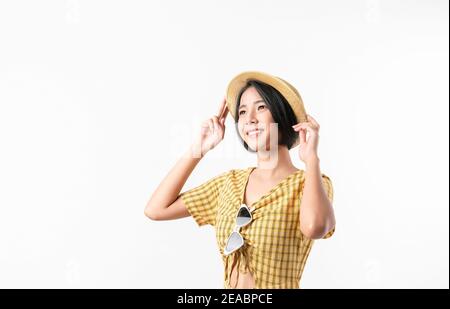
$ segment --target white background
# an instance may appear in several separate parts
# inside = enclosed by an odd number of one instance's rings
[[[198,228],[192,218],[165,222],[152,222],[142,212],[152,192],[186,148],[199,122],[215,113],[230,79],[244,70],[258,70],[280,76],[298,87],[308,112],[321,124],[319,151],[322,172],[330,176],[334,184],[337,227],[332,239],[316,241],[300,283],[303,288],[449,288],[448,132],[448,1],[419,1],[274,1],[1,1],[0,12],[0,288],[222,288],[223,268],[212,227]],[[240,146],[230,117],[224,141],[200,163],[184,187],[183,192],[228,169],[253,166],[257,161]],[[295,166],[304,168],[295,149],[291,152]]]

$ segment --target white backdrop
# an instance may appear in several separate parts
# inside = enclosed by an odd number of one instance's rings
[[[330,176],[335,189],[336,233],[331,239],[316,241],[300,283],[305,288],[449,288],[448,129],[448,1],[399,1],[357,0],[335,1],[198,1],[55,1],[1,1],[0,11],[0,288],[222,288],[223,270],[212,227],[198,228],[192,218],[154,223],[142,213],[150,195],[189,144],[193,129],[215,112],[230,78],[244,70],[259,70],[280,76],[294,84],[302,94],[307,111],[321,123],[319,151],[322,172]],[[257,160],[240,146],[230,117],[224,141],[200,163],[182,190],[187,190],[224,171],[254,165]],[[291,153],[295,166],[304,169],[295,148]]]

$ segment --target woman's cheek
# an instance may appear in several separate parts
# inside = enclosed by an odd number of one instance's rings
[[[266,132],[268,133],[266,136],[266,144],[269,145],[271,146],[269,147],[274,147],[278,144],[279,138],[279,134],[278,125],[275,123],[270,123]]]
[[[238,129],[239,133],[244,140],[245,138],[245,133],[244,135],[243,125],[242,123],[238,123]]]

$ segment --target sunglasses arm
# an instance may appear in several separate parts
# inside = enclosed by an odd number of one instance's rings
[[[240,232],[240,228],[242,227],[239,226],[235,226],[233,230],[233,232],[235,232],[239,233]]]

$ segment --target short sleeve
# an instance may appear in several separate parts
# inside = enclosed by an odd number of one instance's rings
[[[194,188],[180,194],[180,197],[183,201],[192,217],[193,217],[198,226],[202,226],[206,224],[214,226],[215,224],[220,192],[226,177],[227,173],[223,173]]]
[[[323,174],[322,175],[322,182],[325,190],[327,194],[328,199],[330,200],[331,204],[333,204],[334,193],[332,181],[331,180],[327,175]],[[335,227],[334,227],[329,231],[328,231],[326,235],[322,238],[325,239],[326,239],[330,237],[334,234],[335,230]]]

